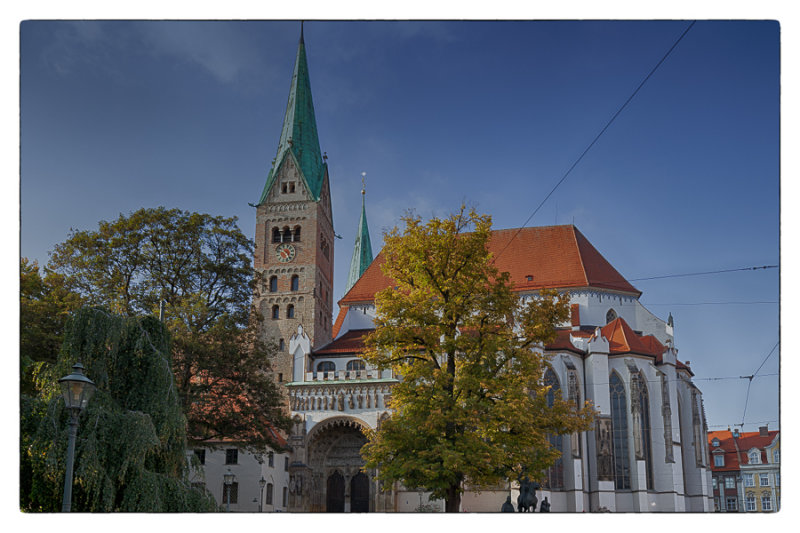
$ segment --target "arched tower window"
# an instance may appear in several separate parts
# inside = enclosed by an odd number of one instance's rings
[[[277,276],[271,276],[269,280],[269,291],[272,292],[277,292],[278,288],[278,281]]]
[[[615,320],[618,316],[615,310],[612,308],[613,309],[609,309],[606,315],[606,322],[607,324]]]
[[[295,310],[294,305],[288,305],[287,307],[286,316],[290,319],[295,317]]]
[[[293,234],[293,241],[298,242],[301,240],[301,228],[299,225],[294,227]]]
[[[562,453],[555,462],[548,470],[545,482],[545,487],[551,489],[563,489],[563,440],[561,435],[554,435],[548,434],[548,440],[552,448],[557,450]],[[556,397],[561,397],[561,387],[557,376],[551,368],[548,368],[544,375],[543,384],[550,387],[546,397],[548,407],[553,407]]]
[[[279,319],[279,306],[277,305],[273,305],[272,310],[272,319]]]
[[[641,411],[641,426],[642,452],[646,463],[647,483],[648,490],[653,490],[654,481],[653,474],[651,428],[649,396],[645,377],[641,372],[639,375],[639,407]]]
[[[294,274],[291,278],[291,291],[298,291],[299,289],[299,276]]]
[[[272,238],[272,242],[275,243],[280,243],[281,241],[281,232],[279,228],[275,227],[274,229],[273,227]]]
[[[283,228],[282,237],[282,242],[291,242],[292,238],[292,233],[289,227],[287,226]]]
[[[285,342],[283,338],[279,339],[279,349],[280,351],[284,351],[285,349]]]
[[[333,362],[329,361],[322,361],[324,362],[320,362],[317,366],[317,372],[331,372],[335,370],[335,365]]]
[[[359,359],[348,361],[346,366],[346,370],[351,371],[358,371],[365,370],[365,362]]]
[[[615,371],[610,378],[610,395],[612,426],[612,437],[614,464],[614,474],[615,486],[616,490],[630,489],[630,466],[626,393],[624,383]]]

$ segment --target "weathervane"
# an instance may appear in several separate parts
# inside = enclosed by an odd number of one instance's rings
[[[362,192],[361,190],[362,195],[365,195],[365,180],[366,172],[362,172],[361,174],[362,178]]]

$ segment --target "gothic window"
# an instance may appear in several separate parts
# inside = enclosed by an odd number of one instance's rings
[[[295,317],[295,311],[294,306],[290,304],[290,305],[287,306],[286,316],[291,319]]]
[[[618,316],[614,309],[609,309],[606,315],[606,322],[607,324],[615,320]]]
[[[545,482],[545,487],[552,489],[563,489],[563,460],[560,455],[548,470]],[[551,368],[548,367],[544,375],[543,384],[550,387],[546,397],[548,407],[553,407],[555,401],[556,395],[561,395],[561,390],[560,383],[555,373]],[[552,447],[562,453],[562,436],[549,434],[547,439]]]
[[[272,319],[279,319],[279,307],[278,305],[274,305],[272,308]]]
[[[647,480],[647,486],[648,490],[653,490],[653,485],[654,481],[653,476],[652,451],[649,397],[645,377],[641,372],[639,375],[639,404],[641,412],[641,416],[642,428],[641,426],[642,450],[646,464]]]
[[[275,243],[280,243],[281,241],[281,233],[279,228],[275,227],[274,229],[273,227],[272,238],[272,242]]]
[[[272,505],[273,503],[273,496],[274,488],[272,483],[268,483],[266,486],[266,504],[268,505]]]
[[[317,372],[331,372],[335,370],[335,365],[333,362],[329,361],[322,361],[324,362],[320,362],[317,366]]]
[[[278,281],[277,276],[271,276],[269,280],[269,291],[272,292],[277,292],[278,288]]]
[[[292,238],[292,233],[289,227],[287,226],[283,228],[282,238],[282,242],[291,242]]]
[[[299,225],[294,227],[293,236],[293,241],[298,243],[301,239],[301,228]]]
[[[628,434],[627,409],[626,395],[624,383],[616,372],[611,374],[610,383],[610,393],[612,424],[615,489],[631,489],[630,478],[630,464]]]
[[[291,291],[298,291],[299,289],[299,276],[294,274],[291,278]]]
[[[358,359],[352,360],[347,362],[346,369],[349,371],[359,371],[365,369],[365,361]]]

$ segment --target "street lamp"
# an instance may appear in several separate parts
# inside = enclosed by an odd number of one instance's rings
[[[62,505],[62,512],[70,512],[72,491],[74,454],[78,423],[78,418],[81,412],[85,408],[95,389],[95,384],[84,375],[84,366],[79,362],[73,365],[73,373],[58,379],[66,407],[70,413],[70,423],[66,467]]]
[[[235,475],[231,471],[229,467],[224,475],[224,484],[227,488],[226,491],[227,495],[226,500],[226,512],[230,512],[230,497],[232,485],[235,479]]]
[[[260,490],[259,509],[259,513],[263,512],[263,492],[266,484],[266,480],[264,479],[263,474],[258,483],[259,483]]]

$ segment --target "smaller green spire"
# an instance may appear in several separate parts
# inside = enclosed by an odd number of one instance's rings
[[[366,173],[362,171],[362,207],[349,273],[345,294],[347,293],[358,280],[373,260],[373,256],[365,208],[365,187],[364,178]]]

